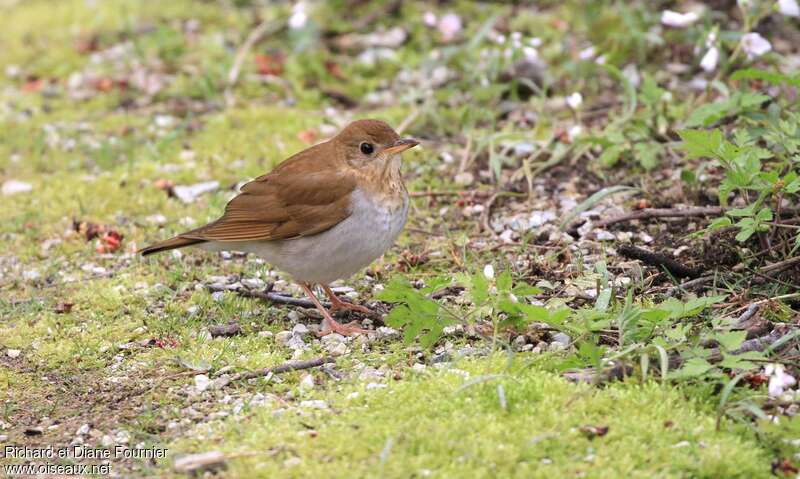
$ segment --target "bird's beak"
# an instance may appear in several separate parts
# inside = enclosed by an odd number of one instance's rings
[[[419,141],[409,138],[397,140],[392,146],[385,149],[384,152],[388,154],[393,154],[400,153],[419,144]]]

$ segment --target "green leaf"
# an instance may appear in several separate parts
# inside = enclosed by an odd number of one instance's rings
[[[520,282],[512,289],[512,293],[518,298],[524,298],[529,296],[533,296],[541,293],[542,289],[531,285],[524,282]]]
[[[471,279],[471,283],[469,291],[470,296],[474,304],[477,306],[484,304],[488,297],[488,279],[483,275],[482,271],[475,272]]]
[[[717,333],[713,338],[727,351],[732,351],[740,347],[742,343],[746,337],[746,331],[730,331],[723,333]]]
[[[683,366],[679,369],[670,373],[670,377],[674,379],[687,379],[701,377],[710,371],[714,367],[709,362],[702,358],[691,358],[685,362]]]
[[[498,275],[496,281],[497,291],[505,293],[510,292],[512,285],[512,279],[511,275],[508,271],[504,271]]]
[[[604,150],[602,154],[598,157],[597,161],[601,168],[609,168],[615,166],[623,152],[627,150],[627,146],[619,144],[608,147]]]
[[[659,156],[663,153],[663,148],[659,143],[651,142],[646,142],[642,143],[638,143],[634,145],[634,155],[644,169],[649,170],[657,166]]]
[[[730,79],[736,81],[742,79],[752,79],[761,80],[774,85],[786,84],[800,88],[800,74],[796,75],[792,77],[778,73],[753,68],[739,69],[731,75]]]
[[[713,158],[717,157],[717,151],[720,147],[723,141],[721,132],[717,130],[708,131],[702,130],[683,130],[678,132],[683,142],[681,146],[685,149],[691,158],[699,158],[704,157],[709,158]]]

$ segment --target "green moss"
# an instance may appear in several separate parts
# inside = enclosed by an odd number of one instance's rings
[[[771,468],[766,454],[750,441],[731,433],[715,431],[715,418],[675,390],[654,384],[622,385],[602,390],[577,386],[535,368],[516,367],[511,371],[503,371],[504,357],[493,361],[482,360],[459,363],[455,369],[405,374],[401,381],[388,381],[388,388],[367,390],[359,383],[336,384],[314,396],[328,401],[331,410],[322,411],[290,409],[276,415],[277,404],[247,412],[246,419],[234,418],[211,428],[202,427],[202,440],[179,440],[173,452],[196,452],[219,448],[233,455],[227,474],[232,477],[413,477],[688,477],[769,477]],[[587,426],[608,427],[608,434],[592,438],[581,429]],[[300,458],[300,465],[286,472],[285,460],[292,457]],[[504,388],[507,408],[501,407],[497,387]]]

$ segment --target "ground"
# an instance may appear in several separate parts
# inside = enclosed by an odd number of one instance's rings
[[[534,7],[496,2],[193,2],[0,0],[0,123],[0,401],[0,444],[39,447],[165,451],[166,458],[116,457],[106,460],[115,476],[179,476],[196,472],[238,477],[794,477],[800,462],[797,378],[800,267],[798,206],[800,147],[798,22],[788,2],[541,2]],[[412,199],[408,226],[390,251],[360,274],[335,284],[338,294],[374,309],[375,315],[342,314],[373,331],[366,336],[316,338],[321,316],[311,308],[287,304],[286,296],[303,297],[290,278],[252,255],[181,250],[142,259],[137,249],[217,218],[240,185],[359,118],[380,118],[422,144],[404,154],[404,174]],[[92,464],[103,460],[71,457],[49,462]],[[40,461],[14,459],[3,449],[0,465]],[[286,372],[263,370],[288,364],[306,366]]]

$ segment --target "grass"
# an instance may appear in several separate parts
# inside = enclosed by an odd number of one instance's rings
[[[674,389],[653,384],[623,386],[601,390],[573,385],[532,365],[517,364],[506,370],[503,356],[492,360],[463,361],[450,368],[404,373],[402,380],[387,380],[385,389],[366,389],[363,384],[334,384],[306,397],[327,399],[330,408],[322,411],[280,407],[256,408],[217,424],[203,425],[193,432],[198,438],[178,442],[176,449],[190,451],[213,444],[235,457],[228,472],[234,476],[271,477],[282,475],[293,477],[324,475],[328,477],[549,477],[768,477],[768,457],[752,442],[731,431],[716,432],[714,414]],[[608,429],[607,435],[592,438],[581,429],[593,426]],[[506,405],[503,409],[497,393],[500,386],[504,388]]]
[[[689,203],[712,197],[721,177],[719,164],[686,157],[677,147],[676,129],[700,96],[674,89],[671,101],[626,90],[612,71],[578,57],[591,44],[616,68],[635,62],[666,88],[665,63],[687,60],[683,50],[706,34],[699,29],[664,33],[673,50],[652,43],[660,9],[643,2],[592,5],[571,1],[515,11],[504,3],[453,2],[440,9],[423,2],[406,2],[396,16],[377,3],[351,9],[345,1],[313,6],[307,30],[277,32],[261,40],[246,59],[230,105],[224,91],[236,49],[260,20],[286,21],[292,5],[241,1],[223,3],[176,1],[156,8],[146,1],[0,1],[0,72],[0,181],[30,182],[33,191],[1,197],[0,225],[0,443],[68,446],[84,424],[92,431],[79,439],[98,448],[111,443],[167,447],[167,461],[113,461],[114,471],[131,476],[175,476],[174,458],[218,449],[227,455],[224,477],[767,477],[774,465],[797,456],[798,421],[787,416],[797,400],[772,401],[757,377],[763,363],[782,357],[758,357],[720,415],[720,391],[740,370],[715,366],[708,375],[665,381],[643,380],[639,355],[661,344],[672,353],[703,356],[702,342],[727,332],[735,310],[749,301],[786,293],[786,284],[757,285],[747,276],[723,277],[698,296],[726,293],[725,303],[664,319],[657,310],[672,279],[622,260],[608,241],[575,240],[559,229],[532,229],[508,244],[482,228],[482,211],[491,207],[490,221],[527,219],[536,210],[563,214],[601,188],[621,184],[638,186],[640,193],[615,194],[589,206],[606,215],[639,201]],[[397,338],[353,339],[332,367],[235,383],[220,391],[196,392],[195,376],[256,369],[329,354],[324,342],[307,338],[308,349],[295,351],[275,339],[280,332],[317,321],[313,313],[208,290],[208,283],[256,278],[274,283],[276,290],[298,294],[289,278],[253,257],[211,255],[192,250],[142,260],[136,249],[218,217],[240,182],[264,173],[287,157],[359,117],[379,117],[426,141],[404,158],[409,191],[467,191],[459,195],[414,197],[408,228],[387,255],[344,284],[356,289],[359,302],[373,299],[395,276],[419,283],[482,271],[485,264],[543,289],[524,301],[571,305],[576,315],[564,326],[574,341],[565,351],[504,355],[471,334],[447,334],[430,351]],[[395,58],[371,65],[352,53],[332,48],[303,49],[319,32],[371,32],[397,24],[409,30],[409,40],[394,49]],[[619,359],[633,365],[632,378],[601,386],[572,384],[559,375],[565,368],[592,365],[620,352],[627,294],[644,313]],[[492,29],[541,38],[539,53],[548,65],[542,91],[525,98],[502,75],[524,52],[489,36]],[[474,318],[467,329],[493,326],[507,316],[496,288],[489,291],[493,308],[470,307],[470,288],[440,301]],[[705,226],[700,220],[692,224],[641,224],[659,247],[701,249],[686,233]],[[421,19],[426,11],[461,14],[466,30],[450,45]],[[124,235],[120,250],[102,254],[73,221],[102,225]],[[163,182],[183,185],[218,180],[222,186],[187,205],[168,195]],[[495,329],[502,343],[522,337],[531,347],[555,333],[524,324]],[[766,302],[762,317],[788,326],[797,316],[796,302]],[[284,73],[270,80],[258,75],[253,55],[285,55]],[[165,86],[151,95],[133,85],[140,72],[157,76]],[[238,322],[243,332],[235,337],[210,338],[210,326]],[[757,108],[728,120],[765,129]],[[582,91],[587,105],[573,112],[560,100],[575,91]],[[675,172],[699,172],[674,200]],[[640,143],[657,150],[655,166],[639,161]],[[367,95],[388,91],[392,102],[367,106]],[[360,103],[353,111],[340,106],[331,89]],[[588,292],[603,295],[606,276],[614,287],[605,306]],[[443,363],[461,349],[479,353]],[[512,152],[520,143],[534,152],[521,157]],[[472,181],[455,181],[463,163]],[[569,139],[574,126],[582,127],[584,139]],[[327,406],[319,411],[302,402],[320,400]],[[755,239],[736,252],[759,249]],[[352,25],[379,12],[364,28]],[[693,295],[681,294],[678,304],[692,303]],[[87,83],[74,87],[79,72]]]

